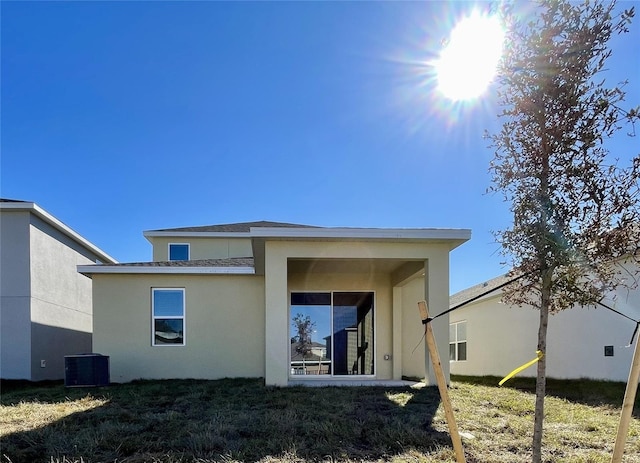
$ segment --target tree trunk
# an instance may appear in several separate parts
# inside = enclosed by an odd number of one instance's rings
[[[551,295],[552,269],[547,269],[543,273],[541,296],[541,301],[538,336],[538,344],[537,349],[543,354],[539,360],[537,366],[535,413],[532,452],[532,463],[542,463],[542,445],[543,431],[544,409],[544,403],[546,391],[546,344],[547,332]]]

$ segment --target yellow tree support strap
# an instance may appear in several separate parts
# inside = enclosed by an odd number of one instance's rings
[[[512,371],[499,382],[500,387],[507,381],[514,376],[539,361],[544,355],[543,351],[537,350],[536,353],[537,357]]]

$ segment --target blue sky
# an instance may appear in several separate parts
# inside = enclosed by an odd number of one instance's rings
[[[151,245],[142,237],[142,230],[258,220],[274,220],[323,226],[472,228],[472,240],[451,254],[451,292],[455,292],[506,272],[491,232],[510,224],[509,208],[499,196],[484,193],[491,183],[487,169],[493,156],[482,134],[499,128],[493,87],[474,105],[456,109],[438,97],[426,63],[435,58],[456,19],[477,4],[458,2],[1,2],[1,129],[0,192],[3,197],[34,201],[121,262],[151,260]],[[636,19],[629,34],[613,40],[607,81],[629,80],[627,102],[640,102],[640,19]],[[608,145],[614,154],[625,160],[640,152],[638,138],[619,137]],[[640,6],[640,2],[620,2],[621,7]]]

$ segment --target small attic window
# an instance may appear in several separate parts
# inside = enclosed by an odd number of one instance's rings
[[[188,243],[169,243],[169,261],[185,261],[189,260],[189,256],[190,252],[189,245]]]

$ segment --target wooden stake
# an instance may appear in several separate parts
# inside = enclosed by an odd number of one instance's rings
[[[445,415],[456,457],[457,463],[466,463],[465,457],[460,436],[455,419],[452,407],[448,394],[446,379],[444,375],[431,323],[426,323],[426,340],[438,387],[445,413]],[[428,318],[428,308],[425,300],[417,303],[424,323]]]
[[[613,454],[611,463],[621,463],[624,452],[624,447],[627,439],[629,426],[638,386],[640,379],[640,343],[637,339],[624,398],[621,415]]]

